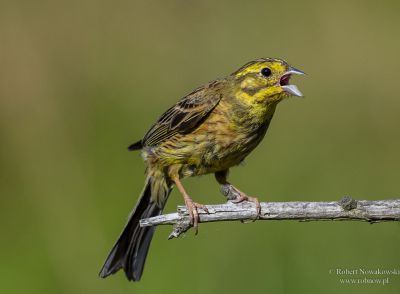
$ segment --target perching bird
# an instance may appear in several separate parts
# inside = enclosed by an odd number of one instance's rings
[[[123,268],[128,280],[138,281],[141,277],[149,247],[155,227],[139,227],[139,220],[161,214],[173,186],[175,184],[183,197],[191,219],[191,223],[197,232],[199,218],[197,209],[202,208],[207,211],[204,205],[194,202],[186,192],[181,182],[183,178],[213,173],[224,191],[231,191],[238,196],[234,202],[240,202],[245,200],[254,202],[258,213],[261,211],[257,198],[250,197],[233,186],[227,181],[228,169],[241,163],[250,152],[258,145],[265,135],[278,103],[288,96],[303,96],[295,85],[288,84],[292,74],[303,75],[303,72],[290,66],[284,60],[272,58],[261,58],[246,64],[227,77],[213,81],[191,92],[164,113],[145,135],[143,139],[129,146],[129,150],[141,150],[146,166],[147,176],[144,187],[124,229],[107,258],[99,276],[104,278]]]

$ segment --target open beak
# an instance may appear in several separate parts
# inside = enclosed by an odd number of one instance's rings
[[[305,73],[304,72],[293,67],[290,67],[288,71],[281,77],[280,81],[280,85],[284,91],[294,96],[302,97],[303,95],[297,87],[296,85],[289,84],[289,81],[292,74],[299,75],[305,75]]]

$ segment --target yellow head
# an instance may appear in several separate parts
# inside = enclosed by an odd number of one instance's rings
[[[236,86],[237,84],[236,90],[239,90],[241,98],[246,100],[247,103],[277,102],[289,96],[302,96],[302,94],[295,85],[290,85],[289,81],[292,74],[304,75],[304,72],[294,68],[287,64],[284,60],[273,58],[262,58],[249,62],[230,75]]]

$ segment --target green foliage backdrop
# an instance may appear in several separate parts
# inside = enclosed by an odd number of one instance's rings
[[[400,293],[400,276],[391,276],[389,285],[340,285],[339,276],[328,272],[339,268],[400,268],[400,227],[398,223],[370,224],[353,222],[298,223],[294,222],[218,223],[201,225],[199,235],[195,237],[192,232],[178,240],[166,241],[169,228],[161,227],[156,231],[142,282],[137,284],[127,283],[121,273],[105,280],[98,279],[97,273],[136,200],[144,180],[144,166],[138,153],[127,153],[126,146],[141,137],[158,115],[190,90],[210,80],[230,73],[249,60],[260,57],[281,57],[308,74],[307,78],[297,78],[293,80],[306,95],[305,99],[290,99],[280,104],[265,140],[243,165],[232,170],[231,179],[237,186],[265,201],[323,201],[339,199],[345,194],[361,199],[385,199],[399,197],[400,135],[399,52],[400,4],[395,1],[95,1],[39,1],[3,1],[0,5],[0,241],[0,292],[5,293],[331,293]],[[224,200],[212,175],[184,181],[194,199],[204,203],[218,203]],[[174,191],[166,210],[171,211],[183,201]]]

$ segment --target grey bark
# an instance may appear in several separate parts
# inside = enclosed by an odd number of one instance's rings
[[[267,202],[261,203],[261,214],[257,217],[254,203],[244,202],[236,204],[229,201],[225,204],[213,205],[207,205],[209,213],[199,209],[200,222],[234,221],[235,220],[245,221],[257,219],[258,220],[289,220],[308,221],[331,220],[351,220],[366,221],[372,223],[384,221],[400,221],[400,199],[371,201],[363,200],[355,200],[348,196],[337,202]],[[140,226],[173,225],[173,230],[168,239],[177,237],[188,230],[191,227],[188,213],[185,206],[178,206],[178,211],[174,213],[162,215],[140,220]]]

